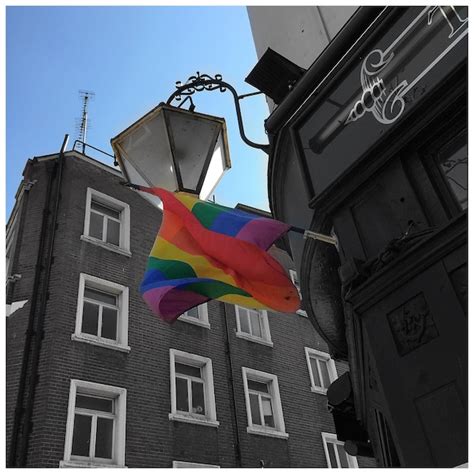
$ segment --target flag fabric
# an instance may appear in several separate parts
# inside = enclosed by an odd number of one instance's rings
[[[246,212],[199,200],[196,196],[183,192],[174,193],[158,188],[135,186],[135,188],[159,197],[163,204],[163,219],[148,260],[145,276],[139,290],[151,310],[163,320],[173,322],[185,311],[213,299],[254,309],[268,309],[281,312],[295,312],[299,307],[300,301],[298,292],[281,265],[267,251],[273,242],[289,230],[290,226],[278,221],[250,214]]]

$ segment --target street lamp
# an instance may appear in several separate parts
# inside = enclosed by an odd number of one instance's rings
[[[222,92],[229,91],[233,94],[241,137],[250,146],[267,151],[268,145],[263,145],[252,142],[245,136],[239,102],[242,98],[261,93],[260,92],[238,96],[234,88],[223,80],[219,74],[214,77],[198,74],[189,78],[185,84],[176,83],[176,90],[172,93],[167,102],[159,105],[111,140],[116,159],[127,181],[140,185],[165,188],[170,191],[183,191],[197,194],[202,199],[208,198],[225,172],[231,165],[225,119],[196,112],[191,96],[196,92],[218,90]],[[189,100],[190,104],[189,110],[182,109],[183,104]],[[146,195],[156,205],[153,196]],[[178,107],[171,105],[173,101],[178,102]]]
[[[164,104],[160,104],[113,139],[111,143],[117,160],[127,180],[139,185],[161,187],[171,191],[184,191],[198,194],[202,200],[209,196],[226,170],[231,167],[225,121],[224,119],[190,111]]]

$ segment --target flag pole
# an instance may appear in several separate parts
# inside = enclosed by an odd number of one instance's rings
[[[304,239],[310,238],[334,245],[337,247],[337,239],[327,235],[311,231],[307,229],[300,228],[295,226],[291,226],[289,230],[302,234]],[[120,184],[130,188],[139,190],[140,186],[126,181],[121,181]]]

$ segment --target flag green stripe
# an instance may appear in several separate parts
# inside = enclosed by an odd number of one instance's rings
[[[176,279],[193,277],[197,277],[197,276],[193,268],[188,264],[184,262],[175,260],[171,260],[159,259],[159,258],[150,256],[148,259],[147,269],[155,269],[161,271],[165,275],[167,279]]]
[[[219,206],[209,202],[203,203],[198,202],[192,207],[192,212],[204,227],[209,229],[212,225],[217,216],[221,214],[224,210]]]
[[[223,282],[215,280],[212,282],[201,282],[191,283],[186,286],[186,290],[193,291],[202,295],[204,295],[212,299],[216,299],[222,296],[230,294],[234,294],[249,297],[253,297],[248,293],[241,289]]]

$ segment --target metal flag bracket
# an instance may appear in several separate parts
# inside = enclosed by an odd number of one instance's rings
[[[310,238],[316,240],[322,241],[333,245],[337,247],[338,244],[337,239],[328,235],[323,234],[304,229],[298,227],[292,226],[290,230],[303,234],[303,238],[305,239]]]

